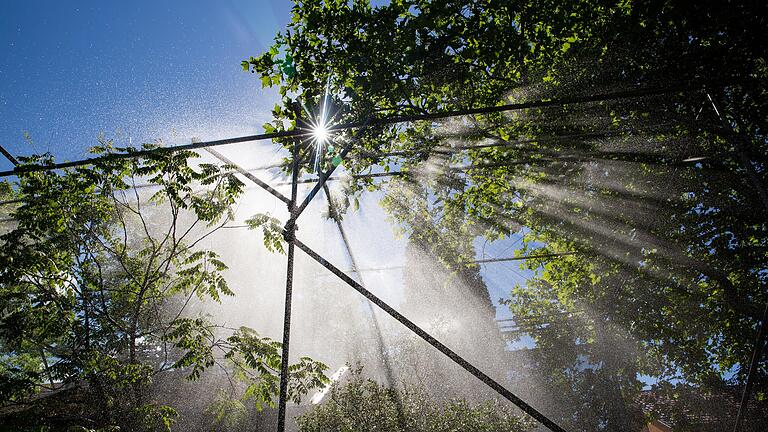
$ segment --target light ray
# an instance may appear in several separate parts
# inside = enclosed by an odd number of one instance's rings
[[[312,136],[312,142],[315,152],[314,168],[316,172],[319,172],[324,154],[326,150],[326,144],[332,139],[332,134],[329,126],[336,116],[336,113],[329,113],[330,87],[330,74],[326,84],[325,92],[323,96],[321,109],[318,117],[310,116],[315,118],[309,121],[310,129]],[[332,147],[328,145],[328,150],[332,151]],[[305,106],[305,111],[309,113]]]

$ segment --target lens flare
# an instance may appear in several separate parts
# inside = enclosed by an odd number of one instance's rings
[[[316,142],[321,145],[325,143],[329,139],[330,133],[326,125],[321,123],[313,127],[312,132],[313,137]]]

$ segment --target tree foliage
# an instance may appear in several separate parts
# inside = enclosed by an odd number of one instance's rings
[[[525,110],[508,114],[476,115],[456,119],[371,127],[363,130],[343,166],[355,175],[377,169],[402,171],[399,179],[385,184],[385,205],[409,236],[426,247],[454,271],[472,265],[475,237],[500,240],[526,227],[518,253],[577,252],[563,257],[529,261],[522,265],[536,276],[511,290],[507,301],[519,330],[514,339],[527,335],[535,340],[530,373],[543,378],[551,392],[549,411],[572,430],[628,430],[644,420],[635,400],[643,385],[637,376],[646,374],[662,384],[681,380],[694,388],[731,391],[743,381],[766,297],[766,213],[754,183],[766,184],[766,37],[762,29],[766,5],[734,2],[532,2],[399,0],[375,7],[364,1],[342,2],[301,1],[294,7],[292,21],[268,51],[243,63],[268,86],[278,86],[284,102],[275,108],[270,130],[296,126],[297,103],[314,112],[329,88],[338,121],[358,121],[370,117],[417,114],[645,87],[686,88],[666,95]],[[764,359],[757,372],[756,399],[764,398],[768,374]],[[370,178],[351,183],[348,193],[376,187]],[[286,74],[282,66],[289,55],[296,73]],[[675,385],[658,387],[674,394]]]
[[[131,148],[115,148],[108,140],[92,150],[100,158],[90,166],[57,172],[22,172],[13,188],[4,186],[18,202],[10,212],[14,225],[0,237],[0,380],[2,425],[19,429],[80,427],[93,428],[119,427],[128,430],[168,430],[177,412],[150,397],[152,381],[161,377],[195,380],[206,370],[217,365],[231,372],[246,388],[241,394],[227,393],[257,407],[272,406],[278,391],[281,345],[248,328],[230,329],[213,323],[203,313],[202,302],[234,295],[223,274],[227,267],[214,251],[201,247],[201,243],[232,219],[231,207],[244,189],[229,167],[192,163],[194,152],[157,153],[135,158],[111,157],[117,153],[136,152]],[[323,385],[325,365],[304,357],[290,368],[289,398],[296,401],[312,387]],[[24,164],[51,163],[49,155],[22,158]]]

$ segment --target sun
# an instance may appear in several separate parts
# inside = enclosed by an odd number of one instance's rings
[[[325,124],[320,123],[312,128],[312,134],[315,141],[319,144],[324,144],[328,140],[330,136],[330,132]]]

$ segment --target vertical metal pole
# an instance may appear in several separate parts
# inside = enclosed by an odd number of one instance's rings
[[[751,390],[754,382],[754,376],[758,368],[759,363],[761,359],[763,350],[765,343],[766,333],[768,333],[768,305],[767,303],[763,316],[762,322],[758,330],[748,371],[748,375],[741,397],[734,427],[734,432],[740,432],[747,412],[749,400],[751,394]]]
[[[291,199],[289,205],[290,216],[289,221],[284,231],[284,237],[288,244],[287,261],[286,289],[285,296],[284,317],[281,362],[280,385],[278,407],[278,419],[277,432],[285,432],[285,424],[288,380],[289,352],[293,276],[294,263],[295,225],[295,219],[297,195],[297,185],[299,166],[298,141],[295,141],[293,149],[293,155],[291,193]]]

